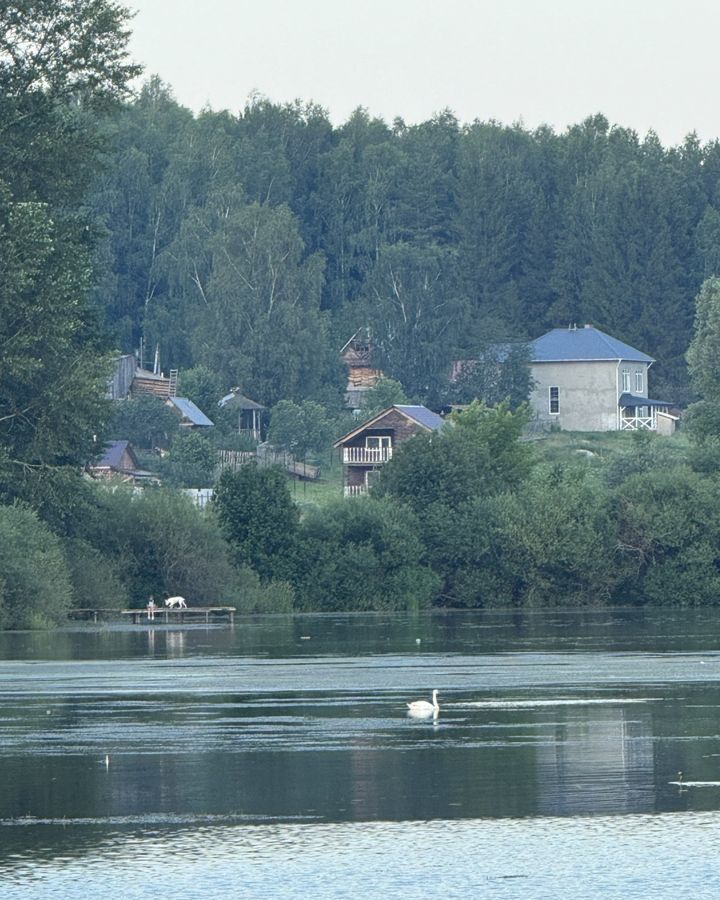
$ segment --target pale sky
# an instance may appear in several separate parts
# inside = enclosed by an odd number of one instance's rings
[[[693,130],[703,142],[720,137],[720,0],[420,0],[162,0],[124,0],[135,11],[131,49],[134,59],[171,86],[177,102],[197,111],[205,105],[238,113],[254,91],[275,101],[312,100],[327,109],[334,124],[341,124],[358,105],[390,123],[397,115],[411,125],[449,107],[462,123],[492,119],[508,124],[521,120],[529,128],[548,123],[558,131],[599,111],[613,123],[635,129],[642,136],[652,127],[666,146],[677,144]]]

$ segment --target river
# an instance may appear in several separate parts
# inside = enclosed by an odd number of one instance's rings
[[[270,616],[236,620],[235,627],[87,626],[50,633],[0,633],[0,898],[46,898],[343,897],[634,898],[719,897],[717,854],[720,809],[720,616],[713,612],[573,611],[527,613],[440,612],[413,616],[354,615]],[[438,688],[441,713],[425,720],[408,717],[405,701],[429,698]]]

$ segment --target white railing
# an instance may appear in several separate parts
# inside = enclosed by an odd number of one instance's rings
[[[392,458],[392,447],[388,446],[378,448],[356,447],[343,447],[343,464],[362,464],[369,465],[385,463]]]
[[[639,430],[643,429],[652,430],[656,430],[656,421],[655,417],[647,416],[624,417],[620,416],[620,430]]]
[[[366,485],[345,485],[344,488],[344,496],[347,497],[362,496],[368,494],[368,489]]]

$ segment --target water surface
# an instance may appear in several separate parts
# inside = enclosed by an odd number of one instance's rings
[[[89,627],[49,634],[0,634],[0,884],[2,897],[101,897],[114,882],[126,897],[150,896],[172,856],[172,879],[163,881],[163,896],[354,896],[469,896],[507,897],[682,896],[662,889],[677,879],[697,897],[716,897],[720,891],[710,853],[720,821],[720,630],[714,614],[648,614],[636,610],[524,614],[441,613],[421,616],[337,616],[265,617],[236,622],[236,628]],[[433,687],[440,691],[440,716],[417,721],[406,716],[405,701],[429,697]]]

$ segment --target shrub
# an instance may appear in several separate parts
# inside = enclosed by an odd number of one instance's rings
[[[4,628],[27,628],[48,627],[62,622],[70,605],[72,593],[70,577],[60,541],[38,518],[33,511],[20,505],[0,506],[0,571],[2,575],[0,615],[0,625]]]

